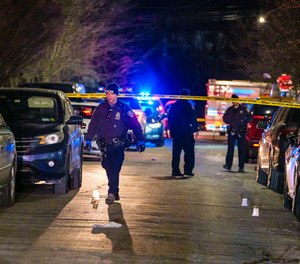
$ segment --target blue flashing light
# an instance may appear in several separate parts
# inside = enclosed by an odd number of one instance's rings
[[[143,97],[149,97],[150,95],[150,93],[148,92],[140,92],[140,95]]]

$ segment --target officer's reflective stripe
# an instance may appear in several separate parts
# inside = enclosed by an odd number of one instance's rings
[[[236,102],[252,104],[258,104],[262,105],[279,106],[293,108],[300,108],[300,104],[288,98],[275,99],[271,98],[267,99],[267,98],[260,99],[244,98],[232,98],[220,97],[198,96],[190,96],[170,95],[162,95],[156,94],[151,96],[156,97],[158,97],[162,99],[179,99],[199,101],[215,101]],[[77,94],[69,93],[66,95],[70,98],[87,98],[92,99],[101,98],[105,98],[105,94],[99,93],[95,93]],[[137,97],[141,98],[141,96],[137,94],[119,94],[118,97],[125,97],[123,98],[130,97]]]
[[[197,122],[205,122],[205,118],[197,118]]]

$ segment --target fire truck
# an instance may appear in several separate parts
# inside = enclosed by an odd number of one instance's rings
[[[262,95],[266,96],[269,94],[270,84],[261,82],[253,82],[245,80],[221,80],[209,79],[207,85],[207,96],[214,97],[223,97],[230,98],[232,94],[237,94],[241,98],[251,98],[255,99]],[[207,101],[205,109],[205,127],[207,131],[219,132],[221,136],[226,134],[227,125],[223,121],[223,115],[225,111],[231,104],[230,102],[218,101]]]

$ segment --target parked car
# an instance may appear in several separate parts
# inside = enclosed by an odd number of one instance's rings
[[[131,110],[132,109],[136,116],[140,124],[144,135],[145,135],[146,127],[146,116],[144,112],[143,112],[140,104],[138,100],[134,97],[121,97],[117,99],[125,103],[130,106]],[[128,134],[128,147],[132,146],[136,146],[137,142],[137,141],[133,133],[133,131],[129,130],[127,134]]]
[[[80,188],[82,180],[82,164],[83,134],[79,126],[83,121],[82,117],[76,116],[70,101],[66,95],[61,91],[31,88],[26,89],[22,88],[0,88],[0,112],[6,122],[14,133],[16,139],[17,159],[17,182],[21,184],[31,184],[40,183],[53,184],[55,193],[58,194],[65,194],[70,189],[76,189]]]
[[[6,124],[1,115],[0,116],[0,205],[3,207],[9,207],[13,205],[15,201],[16,179],[17,157],[15,140],[14,135],[10,129]]]
[[[96,100],[85,100],[81,101],[71,101],[71,103],[74,109],[75,114],[83,117],[83,122],[81,125],[82,132],[84,133],[84,137],[86,137],[89,124],[91,120],[92,115],[95,109],[99,104],[100,103]],[[86,155],[101,156],[101,153],[95,140],[93,140],[92,143],[92,147],[91,151],[88,151],[85,147],[82,154]]]
[[[286,151],[285,156],[285,178],[283,192],[283,202],[285,207],[292,210],[298,220],[300,221],[300,129],[299,127],[296,133],[292,133],[288,135],[288,140],[290,144]]]
[[[259,148],[257,162],[257,172],[256,178],[257,182],[261,183],[278,192],[283,192],[285,168],[285,152],[288,146],[288,141],[287,136],[290,132],[294,132],[298,128],[300,121],[300,108],[294,108],[278,107],[270,122],[266,120],[259,121],[257,125],[258,129],[265,129],[259,142]]]
[[[277,108],[277,106],[273,106],[254,104],[250,104],[247,108],[250,113],[252,117],[250,121],[247,126],[246,136],[247,146],[247,156],[246,160],[248,161],[249,159],[254,160],[256,160],[258,152],[259,144],[259,140],[261,139],[263,131],[262,129],[258,129],[257,126],[258,122],[266,117],[269,121]]]
[[[62,91],[65,93],[86,93],[86,89],[84,85],[82,83],[72,82],[35,82],[31,83],[23,83],[19,84],[19,87],[37,88],[41,88],[57,90]]]

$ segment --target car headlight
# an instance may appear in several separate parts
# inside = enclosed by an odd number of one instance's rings
[[[159,128],[163,125],[160,123],[152,123],[147,125],[151,128]]]
[[[59,143],[63,141],[64,135],[62,132],[56,132],[58,133],[53,133],[45,135],[38,136],[35,138],[39,138],[40,140],[39,144],[42,145],[47,145]]]

